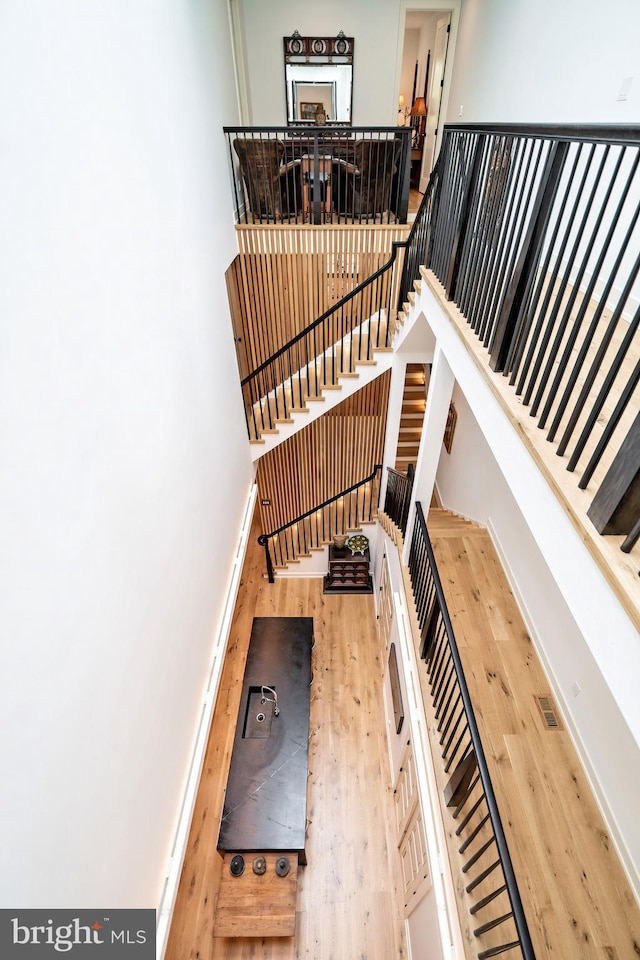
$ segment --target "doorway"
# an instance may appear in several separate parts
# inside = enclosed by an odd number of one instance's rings
[[[453,48],[451,41],[452,23],[458,12],[457,5],[444,9],[445,5],[429,0],[414,0],[406,9],[402,26],[398,104],[398,125],[410,125],[413,129],[411,165],[411,189],[424,193],[437,154],[446,113],[446,98]]]

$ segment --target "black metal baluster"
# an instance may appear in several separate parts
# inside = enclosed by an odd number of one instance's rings
[[[520,298],[517,309],[513,317],[513,327],[509,342],[504,344],[504,358],[501,372],[507,373],[506,359],[512,351],[514,342],[518,339],[522,324],[522,318],[530,301],[533,283],[538,262],[541,255],[545,232],[553,202],[552,197],[548,197],[548,210],[543,200],[542,207],[545,211],[543,216],[538,222],[539,232],[532,221],[536,200],[530,206],[531,190],[526,198],[526,209],[531,211],[531,215],[520,219],[510,256],[507,261],[503,288],[500,292],[496,317],[501,318],[503,306],[509,295],[512,280],[518,270],[519,258],[523,257],[529,272],[524,281],[516,289]],[[535,140],[527,164],[526,177],[529,178],[529,169],[532,162],[533,168],[529,181],[532,191],[539,180],[539,171],[543,158],[548,159],[545,153],[546,144],[542,141]],[[498,318],[486,332],[483,338],[484,345],[492,348],[497,332]],[[528,248],[528,257],[525,251],[527,243],[527,233],[531,227],[532,242]],[[547,168],[545,165],[540,179],[544,179]],[[525,240],[521,239],[525,233]]]
[[[626,333],[589,413],[582,432],[567,465],[567,470],[573,471],[595,425],[596,421],[640,324],[640,306],[628,326]],[[568,423],[563,440],[568,439],[583,409],[588,396],[602,365],[603,359],[622,313],[623,303],[626,299],[624,293],[602,339]],[[640,256],[636,262],[640,265]]]
[[[551,396],[555,395],[559,389],[561,380],[560,371],[566,370],[584,318],[585,317],[616,229],[618,220],[622,213],[640,158],[640,152],[637,152],[631,174],[626,183],[616,209],[611,220],[610,227],[602,243],[597,261],[591,273],[591,277],[583,296],[581,306],[575,319],[559,364],[559,370],[550,391]],[[604,310],[615,279],[640,214],[640,203],[638,203],[626,236],[622,242],[614,265],[600,295],[598,306],[583,345],[576,360],[573,365],[564,391],[547,436],[548,440],[553,441],[559,428],[561,420],[575,386],[587,352],[586,344],[592,340],[592,328],[595,329]],[[605,199],[601,207],[598,219],[598,226],[601,222],[609,199],[624,155],[624,147],[620,153],[614,174],[610,182]],[[544,426],[551,406],[550,397],[540,419],[540,426]],[[560,456],[564,451],[564,446],[559,450]]]
[[[508,287],[505,293],[490,350],[490,368],[497,372],[502,372],[506,356],[510,348],[514,332],[519,323],[519,314],[527,300],[527,291],[530,286],[540,258],[543,241],[558,185],[564,166],[568,143],[560,141],[554,143],[549,151],[541,177],[535,199],[531,207],[531,213],[522,247]]]
[[[507,358],[511,370],[510,385],[514,385],[519,372],[532,321],[536,317],[536,326],[531,338],[526,360],[523,365],[516,391],[516,396],[522,393],[529,369],[552,296],[566,245],[568,243],[570,231],[566,230],[555,260],[555,266],[550,270],[551,261],[565,213],[582,150],[582,144],[571,144],[569,149],[574,153],[573,164],[568,175],[568,181],[563,190],[559,209],[554,218],[555,224],[548,244],[546,256],[540,272],[528,311],[528,316],[517,349],[515,358]],[[546,290],[544,300],[539,313],[537,313],[538,304],[546,284]]]
[[[625,386],[613,412],[606,425],[599,441],[583,473],[578,485],[581,490],[586,488],[617,426],[624,411],[640,380],[640,359]],[[575,463],[583,449],[581,448]]]
[[[587,242],[587,249],[579,264],[575,279],[569,285],[569,279],[573,277],[573,266],[577,258],[595,197],[598,190],[609,152],[609,144],[605,148],[595,176],[589,196],[586,202],[565,275],[566,285],[570,287],[571,291],[560,321],[555,333],[538,389],[532,403],[530,412],[531,416],[535,416],[542,402],[544,395],[547,390],[552,369],[555,363],[570,317],[572,309],[579,292],[579,288],[595,241],[596,232],[593,230]],[[596,223],[596,231],[601,223],[601,216]],[[541,418],[539,424],[542,428],[546,421]]]

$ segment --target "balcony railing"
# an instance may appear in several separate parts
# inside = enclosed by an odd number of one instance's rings
[[[640,420],[637,388],[640,377],[640,317],[638,276],[640,272],[640,127],[574,127],[457,125],[446,127],[439,163],[440,181],[425,244],[417,257],[435,273],[489,354],[491,368],[509,378],[509,382],[570,472],[580,470],[579,488],[585,489],[591,481],[595,496],[588,514],[599,532],[628,535],[623,549],[630,549],[640,533]],[[405,264],[414,256],[408,249]]]
[[[417,502],[408,564],[420,631],[421,657],[425,660],[438,736],[438,749],[444,772],[450,776],[445,792],[445,800],[456,824],[455,835],[459,842],[460,868],[464,876],[470,914],[476,923],[472,932],[478,939],[479,960],[514,951],[525,960],[536,960],[488,767],[433,552],[421,503]]]
[[[411,154],[411,128],[388,127],[304,126],[300,127],[225,127],[231,171],[236,223],[330,224],[335,223],[360,224],[407,223]]]
[[[409,463],[406,475],[388,466],[388,476],[385,497],[384,511],[405,536],[415,473],[413,465]]]

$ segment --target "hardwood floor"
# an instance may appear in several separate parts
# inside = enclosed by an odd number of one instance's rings
[[[370,596],[322,596],[320,579],[283,579],[271,586],[263,578],[263,555],[255,543],[254,529],[246,560],[165,960],[352,960],[393,960],[407,957],[400,894],[399,865],[393,839],[394,809],[390,787],[381,684],[383,666]],[[545,729],[534,698],[550,691],[486,531],[447,522],[445,511],[432,511],[430,527],[437,559],[476,712],[538,960],[629,960],[640,955],[640,911],[616,856],[567,731]],[[315,621],[314,676],[311,699],[308,865],[300,870],[294,938],[213,938],[212,933],[222,865],[216,843],[249,636],[253,615],[313,616]],[[469,957],[478,955],[471,929],[475,923],[461,906]],[[454,825],[444,810],[453,863],[455,855]],[[458,888],[462,904],[464,883],[461,873]]]
[[[255,541],[259,531],[253,527],[234,618],[166,954],[166,960],[250,960],[285,960],[303,958],[310,960],[393,960],[407,957],[399,894],[399,861],[391,833],[394,811],[388,764],[381,683],[383,670],[372,596],[323,596],[321,579],[283,579],[271,585],[263,577],[264,554]],[[311,697],[310,768],[307,853],[308,865],[299,871],[295,938],[214,938],[212,934],[222,863],[216,844],[248,644],[253,616],[314,616],[315,636]]]
[[[410,189],[408,209],[410,223],[414,219],[423,197],[422,193],[415,189]]]
[[[487,531],[438,510],[430,510],[428,524],[439,571],[501,814],[537,959],[625,960],[640,956],[640,910],[624,874],[569,736],[561,723],[555,730],[546,727],[536,699],[551,692]],[[454,863],[464,834],[456,839],[450,811],[443,811],[451,846],[450,857]],[[462,879],[458,888],[461,905],[465,897]],[[425,679],[422,693],[427,701],[430,693]]]

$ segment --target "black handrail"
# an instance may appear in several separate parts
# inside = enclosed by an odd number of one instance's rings
[[[547,124],[491,123],[454,123],[445,125],[444,132],[462,132],[474,134],[487,134],[503,136],[519,136],[538,137],[555,141],[559,140],[581,142],[587,140],[594,142],[615,144],[636,143],[640,140],[640,126],[633,124],[612,125],[608,124]]]
[[[387,263],[288,342],[241,382],[249,439],[259,439],[265,430],[272,430],[278,421],[288,420],[292,412],[305,408],[306,399],[320,397],[324,386],[337,386],[341,375],[355,372],[357,362],[372,360],[375,349],[388,349],[395,324],[394,311],[398,284],[393,272],[398,250],[403,246],[403,242],[394,242],[392,255]]]
[[[362,522],[374,522],[378,506],[379,487],[374,497],[374,484],[381,474],[382,464],[376,464],[371,474],[267,534],[261,534],[258,538],[258,543],[265,548],[266,565],[269,582],[274,583],[274,566],[269,547],[269,541],[297,526],[296,537],[286,539],[286,547],[280,551],[280,560],[284,562],[294,560],[302,552],[306,553],[308,549],[321,546],[332,535],[346,533],[348,529],[357,529]],[[340,511],[331,510],[332,505],[344,499],[349,497],[349,504]],[[357,494],[365,489],[370,484],[369,497],[364,496],[361,501]],[[313,518],[317,521],[304,524]],[[355,502],[350,495],[356,494]]]
[[[301,330],[241,381],[241,386],[244,386],[256,378],[271,365],[294,348],[297,344],[337,313],[359,294],[370,287],[374,282],[385,274],[393,265],[396,259],[398,250],[406,247],[409,241],[393,241],[391,255],[385,263],[357,285],[338,301],[317,318]]]
[[[483,747],[458,650],[421,503],[417,502],[409,559],[409,569],[423,642],[422,656],[429,662],[434,700],[436,693],[444,700],[446,691],[448,708],[454,696],[447,679],[442,650],[446,646],[452,662],[454,674],[453,681],[457,685],[493,832],[511,910],[491,926],[496,925],[512,916],[517,930],[518,942],[481,952],[480,956],[488,957],[519,945],[525,960],[536,960],[501,819]],[[446,727],[441,742],[449,735],[448,746],[457,735],[458,719],[452,729]],[[488,874],[486,870],[467,886],[467,892],[472,892]],[[473,788],[473,783],[456,809],[455,816],[459,815]],[[463,738],[461,733],[449,758],[450,765]],[[472,910],[474,914],[490,900],[484,897]],[[479,935],[490,927],[485,925],[474,932]],[[465,866],[467,870],[478,858],[477,854]],[[470,753],[466,748],[461,756],[463,761]],[[456,831],[459,836],[465,823]],[[464,843],[461,852],[467,848]]]

